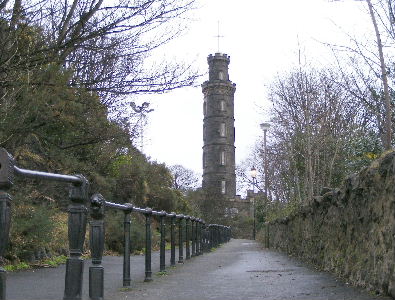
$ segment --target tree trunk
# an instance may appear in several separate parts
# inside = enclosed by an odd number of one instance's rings
[[[389,91],[388,84],[388,79],[385,62],[383,52],[383,46],[381,40],[380,34],[378,28],[372,5],[371,0],[366,0],[368,5],[369,11],[375,31],[376,36],[380,62],[382,82],[383,82],[384,96],[385,115],[384,136],[384,146],[385,150],[391,149],[392,132],[391,119],[391,107]]]

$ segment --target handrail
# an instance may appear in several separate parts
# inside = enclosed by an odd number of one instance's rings
[[[129,204],[129,205],[124,204],[120,204],[106,201],[105,200],[104,204],[107,208],[108,207],[125,211],[130,211],[130,212],[134,210],[134,209],[133,205]]]
[[[73,183],[81,184],[84,181],[79,176],[67,175],[51,173],[32,170],[23,169],[16,166],[14,166],[14,169],[16,174],[24,177],[41,179],[48,180]]]
[[[175,266],[175,232],[176,222],[178,222],[179,246],[179,263],[184,263],[183,251],[185,243],[187,261],[190,257],[190,241],[192,241],[192,257],[200,255],[221,243],[230,241],[230,227],[216,224],[206,224],[203,219],[183,214],[169,213],[165,211],[156,211],[149,208],[136,207],[129,203],[121,204],[106,201],[101,194],[95,194],[89,199],[89,182],[84,176],[59,174],[24,169],[16,166],[13,158],[4,148],[0,148],[0,258],[4,257],[5,250],[8,244],[11,214],[10,209],[12,198],[7,192],[13,185],[14,175],[23,177],[71,183],[69,192],[68,221],[69,226],[68,235],[70,256],[67,260],[66,265],[64,300],[74,300],[81,299],[82,293],[82,282],[83,262],[82,255],[86,229],[88,205],[91,219],[90,224],[90,241],[92,264],[89,269],[89,297],[94,300],[103,299],[104,279],[104,269],[101,264],[104,247],[104,223],[105,207],[124,211],[124,261],[123,282],[124,286],[129,286],[131,281],[130,274],[130,244],[131,212],[144,214],[146,222],[145,281],[152,281],[151,260],[151,217],[158,217],[160,221],[161,242],[160,247],[160,270],[165,271],[165,228],[166,218],[170,220],[171,252],[170,264]],[[6,271],[0,266],[0,300],[4,300],[6,296]]]

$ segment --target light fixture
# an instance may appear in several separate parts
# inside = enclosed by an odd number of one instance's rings
[[[257,175],[257,171],[255,167],[253,166],[251,169],[250,173],[251,177],[255,179]]]
[[[269,130],[270,126],[271,126],[270,123],[262,123],[261,122],[260,127],[263,131],[265,131]]]

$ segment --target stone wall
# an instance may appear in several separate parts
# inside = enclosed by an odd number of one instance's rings
[[[277,249],[310,262],[324,270],[332,272],[345,279],[352,284],[365,287],[375,292],[395,296],[394,261],[394,229],[395,152],[391,152],[376,161],[368,168],[363,169],[360,173],[348,177],[340,189],[326,189],[321,196],[314,197],[312,203],[302,208],[289,217],[267,224],[265,241],[269,247]]]

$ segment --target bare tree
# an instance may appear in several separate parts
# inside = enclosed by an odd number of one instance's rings
[[[384,148],[387,150],[391,149],[392,134],[391,115],[391,104],[388,83],[387,67],[386,66],[383,51],[383,46],[380,34],[372,4],[371,0],[366,0],[369,10],[375,32],[379,57],[381,73],[381,79],[383,84],[384,94],[385,118],[385,131]]]
[[[367,131],[363,126],[364,119],[360,112],[361,108],[355,102],[350,93],[339,84],[341,77],[332,71],[319,71],[306,68],[299,68],[287,74],[279,77],[271,85],[269,98],[274,106],[271,111],[272,119],[271,135],[268,147],[269,163],[269,185],[272,199],[288,202],[295,201],[299,203],[312,200],[313,196],[319,194],[322,187],[338,185],[350,169],[349,163],[358,158],[354,156],[351,145],[364,141],[359,138]],[[258,145],[257,152],[262,150]]]
[[[170,166],[169,168],[173,176],[173,188],[174,188],[181,191],[185,193],[186,192],[192,190],[196,190],[200,185],[200,180],[197,174],[192,170],[186,168],[181,165],[173,165],[175,166]]]
[[[72,70],[74,76],[69,85],[77,87],[83,87],[99,94],[103,102],[109,106],[120,106],[127,102],[125,96],[129,94],[162,92],[191,84],[197,75],[188,63],[163,61],[161,64],[149,63],[150,55],[154,54],[156,49],[167,43],[179,35],[185,26],[182,17],[194,6],[194,0],[121,0],[113,1],[95,0],[51,1],[33,0],[29,1],[16,0],[0,2],[1,36],[2,40],[0,61],[3,85],[10,85],[15,78],[8,82],[9,74],[18,70],[26,71],[45,66],[51,63],[63,65],[66,70]],[[20,47],[27,47],[20,38],[27,35],[32,39],[30,46],[22,51]]]
[[[356,98],[367,104],[367,109],[371,111],[376,118],[375,122],[380,133],[384,148],[387,150],[391,148],[392,140],[392,110],[391,89],[388,78],[390,73],[385,60],[392,58],[385,57],[384,50],[386,45],[382,43],[381,31],[386,34],[385,40],[393,46],[395,41],[393,2],[392,0],[379,0],[374,3],[370,0],[353,0],[358,1],[366,2],[367,6],[367,10],[370,17],[375,34],[375,45],[376,51],[371,49],[372,42],[366,44],[349,35],[350,38],[353,43],[352,47],[342,46],[335,46],[331,45],[334,49],[344,51],[349,55],[352,62],[351,65],[354,66],[354,77],[352,89]],[[360,68],[363,63],[365,66],[364,71]],[[343,61],[339,69],[344,69]],[[378,78],[380,82],[380,86],[375,82]],[[362,61],[360,63],[356,56]],[[367,95],[366,91],[372,93]],[[372,103],[377,101],[382,103]],[[344,76],[350,78],[350,75]]]

